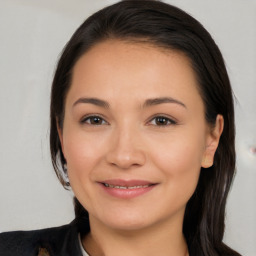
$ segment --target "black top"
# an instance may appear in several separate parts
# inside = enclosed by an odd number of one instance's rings
[[[85,227],[83,224],[83,230],[80,230],[78,221],[74,220],[70,224],[58,227],[44,229],[40,230],[28,231],[17,231],[1,233],[0,236],[0,256],[82,256],[78,237],[80,232],[85,233],[89,232],[89,226]]]

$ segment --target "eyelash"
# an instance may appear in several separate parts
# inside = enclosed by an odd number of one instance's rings
[[[81,121],[80,122],[80,123],[85,124],[96,126],[105,125],[109,123],[105,121],[104,118],[100,117],[102,116],[96,115],[89,115],[91,116],[87,116],[83,117]],[[94,118],[94,122],[96,118],[97,119],[105,123],[101,124],[103,123],[97,124],[93,124],[91,123]],[[90,120],[90,123],[86,122]]]
[[[155,116],[148,121],[149,125],[160,126],[165,126],[176,125],[177,123],[177,122],[170,118],[163,115],[158,115],[156,116]],[[90,115],[85,117],[80,121],[82,124],[86,124],[95,126],[99,126],[109,124],[108,122],[104,120],[105,119],[98,115]],[[95,121],[97,120],[102,123],[94,124],[91,122]],[[164,122],[164,124],[157,124],[157,118],[159,122]],[[154,124],[151,123],[154,121]]]
[[[155,120],[155,124],[152,125],[159,126],[166,126],[175,125],[178,123],[172,119],[170,119],[170,118],[163,115],[158,115],[156,116],[155,116],[151,119],[150,119],[149,123],[152,123],[153,120]],[[164,120],[165,124],[157,125],[156,122],[157,119],[161,119]]]

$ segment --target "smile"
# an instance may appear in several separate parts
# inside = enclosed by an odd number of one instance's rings
[[[134,189],[145,188],[151,186],[150,184],[146,185],[132,186],[122,186],[114,185],[106,183],[103,183],[105,187],[113,188],[122,189]]]
[[[101,189],[104,193],[105,194],[109,196],[118,198],[123,199],[130,199],[141,196],[148,193],[149,192],[154,188],[155,188],[157,184],[148,181],[138,180],[129,180],[116,179],[112,180],[107,180],[97,183],[100,185]]]

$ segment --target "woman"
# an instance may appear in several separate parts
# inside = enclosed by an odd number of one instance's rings
[[[51,130],[50,139],[52,162],[58,177],[65,188],[71,187],[75,195],[75,208],[76,218],[71,224],[56,228],[25,232],[13,232],[0,235],[0,255],[151,255],[196,255],[240,255],[223,243],[224,221],[226,199],[232,182],[235,166],[234,131],[234,115],[232,91],[221,53],[209,34],[198,21],[179,9],[158,1],[123,1],[106,8],[89,17],[78,29],[67,44],[58,63],[52,86],[51,111]]]

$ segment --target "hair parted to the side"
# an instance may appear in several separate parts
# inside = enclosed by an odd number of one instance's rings
[[[235,134],[233,97],[231,87],[221,52],[210,35],[198,21],[183,11],[175,7],[159,1],[149,0],[125,0],[105,8],[92,15],[79,27],[65,47],[58,63],[52,85],[50,143],[52,162],[56,173],[61,183],[68,188],[63,178],[63,167],[65,163],[57,130],[57,124],[62,128],[64,116],[65,99],[71,84],[72,71],[78,59],[92,47],[103,40],[114,39],[147,43],[162,48],[179,51],[186,55],[190,61],[198,80],[198,89],[205,105],[205,117],[208,124],[214,126],[218,113],[224,117],[224,128],[214,160],[213,166],[207,169],[202,168],[197,188],[187,205],[184,220],[183,231],[188,244],[190,256],[205,256],[230,255],[234,256],[239,254],[223,244],[224,224],[226,199],[235,173]],[[75,198],[75,206],[76,218],[88,221],[88,213]]]

